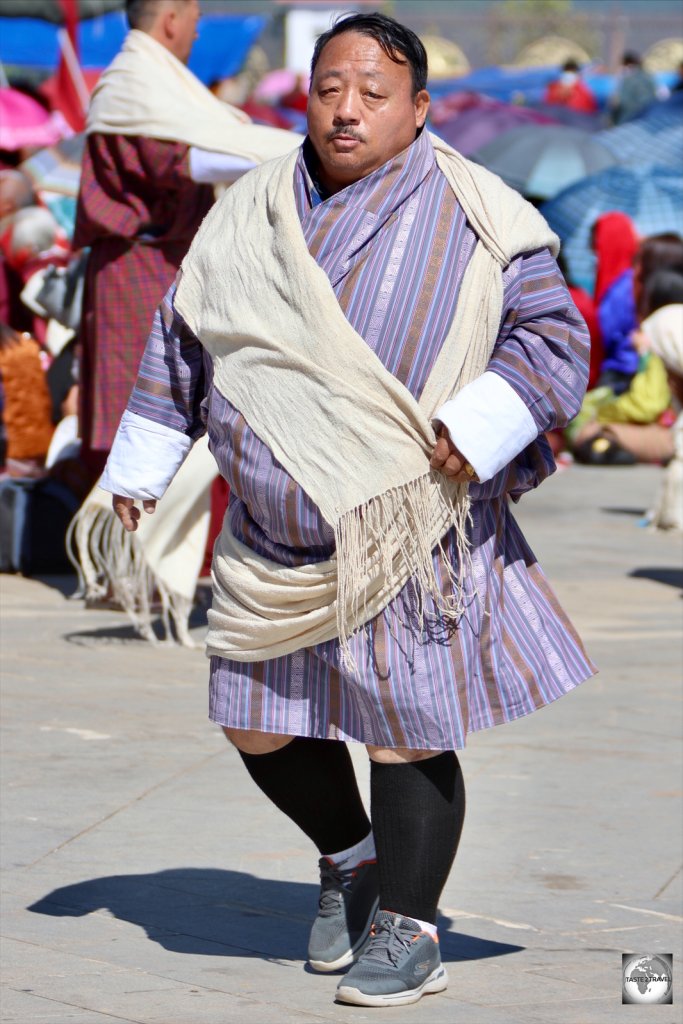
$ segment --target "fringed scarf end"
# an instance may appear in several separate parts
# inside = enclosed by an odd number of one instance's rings
[[[337,599],[337,621],[341,668],[352,673],[357,667],[350,646],[351,637],[375,614],[384,608],[410,579],[414,581],[419,629],[423,632],[429,612],[451,622],[457,622],[465,608],[464,581],[471,568],[469,529],[471,523],[470,502],[466,484],[454,484],[441,474],[431,472],[372,498],[368,502],[341,515],[335,525],[338,582]],[[456,533],[457,567],[446,557],[441,563],[447,575],[446,585],[438,578],[432,554],[444,535],[453,527]]]
[[[92,604],[105,600],[111,600],[125,611],[139,636],[153,644],[177,642],[181,646],[192,648],[197,646],[189,632],[189,618],[192,608],[191,601],[168,588],[146,562],[142,548],[134,533],[127,533],[111,509],[86,503],[71,522],[66,540],[67,553],[78,574],[79,584],[75,597],[79,597]],[[152,627],[154,598],[161,603],[160,613],[164,638],[161,642]]]

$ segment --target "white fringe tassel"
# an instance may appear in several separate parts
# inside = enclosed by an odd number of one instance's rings
[[[79,588],[76,596],[85,598],[86,602],[110,598],[122,606],[139,636],[153,644],[178,644],[191,648],[197,647],[189,632],[189,618],[193,602],[170,590],[155,574],[146,562],[142,548],[135,534],[126,532],[112,509],[85,504],[71,522],[66,539],[67,553],[78,574]],[[152,627],[152,604],[156,594],[160,600],[164,637],[159,641]]]
[[[432,472],[397,488],[393,488],[341,516],[335,526],[338,580],[337,623],[342,667],[350,672],[356,668],[349,644],[350,637],[362,627],[372,614],[368,609],[368,596],[378,589],[371,584],[381,575],[381,591],[396,593],[411,577],[415,584],[419,629],[425,628],[427,602],[432,600],[438,614],[455,623],[465,609],[464,579],[472,567],[468,531],[471,519],[468,484],[454,484],[442,475]],[[449,594],[436,576],[432,552],[441,539],[454,526],[459,564],[455,567],[444,557],[442,564],[447,576]]]

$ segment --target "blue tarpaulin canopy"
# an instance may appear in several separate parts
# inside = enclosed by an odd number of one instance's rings
[[[533,68],[524,68],[491,66],[477,69],[465,76],[451,79],[429,80],[429,90],[432,98],[436,99],[454,92],[469,91],[481,93],[504,102],[519,102],[530,105],[542,104],[547,85],[559,76],[557,67]],[[617,76],[587,70],[581,77],[593,92],[600,106],[604,106],[617,85]],[[676,77],[676,73],[666,72],[654,75],[659,84],[672,85]]]
[[[217,79],[235,75],[242,67],[249,50],[262,32],[266,19],[262,16],[207,15],[201,18],[199,25],[199,37],[195,43],[188,66],[206,85]],[[6,65],[36,68],[53,72],[59,60],[58,25],[32,18],[0,18],[0,59]],[[113,12],[104,16],[80,22],[78,28],[79,47],[82,66],[86,69],[101,69],[109,64],[120,48],[128,29],[124,12]]]
[[[477,69],[462,77],[430,81],[429,86],[430,93],[434,99],[458,91],[471,91],[481,93],[504,102],[509,102],[514,94],[522,94],[527,102],[541,101],[547,84],[558,75],[555,68],[506,68],[491,66]]]

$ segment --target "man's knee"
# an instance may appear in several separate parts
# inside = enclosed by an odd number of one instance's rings
[[[247,754],[264,754],[274,752],[288,745],[296,737],[265,733],[254,730],[246,730],[223,727],[224,732],[228,740],[240,751]]]
[[[380,747],[371,745],[365,745],[371,760],[379,763],[388,764],[397,764],[410,763],[429,759],[439,755],[443,751],[437,750],[412,749],[399,747],[395,748]]]

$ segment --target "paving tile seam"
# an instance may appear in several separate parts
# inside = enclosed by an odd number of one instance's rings
[[[680,736],[675,733],[668,734],[661,732],[651,732],[647,730],[629,727],[620,723],[605,723],[604,730],[606,734],[614,733],[625,734],[630,734],[637,737],[650,738],[660,741],[663,739],[673,740],[680,744]],[[629,713],[629,709],[626,708],[614,709],[617,714],[625,715]],[[624,755],[628,751],[623,751]]]
[[[621,750],[612,747],[608,749],[588,748],[574,744],[562,747],[559,736],[556,746],[547,746],[523,742],[512,742],[505,744],[505,748],[512,751],[522,749],[535,753],[548,753],[557,757],[557,755],[570,756],[573,760],[582,759],[586,756],[594,756],[598,758],[612,758],[616,756],[633,757],[634,753],[633,749],[625,748]],[[648,734],[659,741],[669,740],[675,743],[675,748],[680,757],[680,738],[674,734],[667,736],[657,732],[656,734]],[[651,758],[661,757],[661,750],[645,755]],[[614,726],[614,731],[621,731],[618,726]],[[638,735],[643,735],[641,730]],[[627,709],[623,709],[626,714]]]
[[[563,1005],[567,1003],[579,1004],[582,1003],[588,1003],[592,1004],[599,1003],[612,1002],[617,1006],[617,999],[615,995],[597,996],[585,996],[575,997],[564,994],[555,999],[540,999],[505,1002],[501,1003],[471,1002],[476,1007],[493,1009],[518,1008],[525,1006],[537,1007]]]
[[[32,991],[28,992],[23,989],[18,989],[12,986],[5,986],[6,990],[21,994],[28,995],[41,1000],[63,1006],[95,1013],[103,1017],[107,1017],[111,1019],[123,1022],[123,1024],[145,1024],[147,1023],[136,1018],[125,1017],[102,1010],[98,1010],[93,1007],[71,1002],[67,1000],[57,998]]]
[[[45,657],[45,658],[19,652],[13,653],[9,653],[3,652],[3,663],[18,662],[22,664],[33,664],[38,666],[54,668],[54,657]]]
[[[573,946],[555,947],[540,947],[533,952],[545,954],[556,954],[558,953],[569,954],[573,956],[580,955],[587,953],[598,954],[612,954],[620,951],[613,947],[577,947]]]
[[[447,907],[440,907],[439,909],[442,914],[454,920],[482,920],[506,928],[513,930],[531,931],[542,934],[542,930],[533,925],[519,922],[513,922],[476,913]]]
[[[538,967],[524,973],[531,976],[552,981],[586,984],[577,979],[557,973],[557,968],[553,967]],[[596,972],[595,978],[604,977],[603,972]]]
[[[35,618],[36,613],[35,609],[28,606],[24,607],[12,606],[9,602],[5,605],[0,605],[0,610],[4,619],[18,619]],[[40,619],[59,618],[64,618],[65,609],[60,608],[40,608]],[[69,618],[70,622],[76,621],[80,618],[92,626],[92,619],[88,611],[81,610],[73,612],[69,608]],[[123,622],[128,623],[128,619],[119,619],[117,618],[106,624],[102,623],[100,625],[116,625]]]
[[[589,937],[602,934],[630,931],[636,930],[641,931],[647,928],[660,928],[664,927],[664,923],[658,923],[646,924],[640,923],[635,925],[614,927],[601,929],[591,929],[572,931],[564,931],[557,933],[563,937]]]
[[[200,989],[207,993],[247,1001],[255,1007],[261,1006],[279,1010],[283,1007],[281,1003],[253,997],[240,991],[236,992],[228,989],[212,987],[195,980],[190,982],[156,971],[145,970],[131,965],[123,967],[119,964],[103,959],[85,956],[65,949],[5,934],[4,938],[18,943],[113,969],[120,974],[131,974],[147,978],[153,978],[190,989]],[[62,1002],[67,1005],[113,1017],[131,1024],[146,1024],[146,1022],[120,1017],[89,1007],[54,999],[55,1002]],[[296,1012],[306,1019],[328,1021],[334,1018],[298,1008]],[[278,964],[295,966],[304,961],[285,961],[267,957],[262,958]],[[50,1000],[53,998],[35,992],[27,993],[23,990],[10,986],[5,986],[13,991],[21,992]],[[182,934],[187,937],[198,938],[205,942],[214,942],[203,937],[182,933],[166,931],[169,935]],[[245,947],[229,946],[216,942],[215,945],[224,945],[224,948],[242,949],[246,952],[252,952]]]
[[[681,864],[674,872],[668,880],[662,886],[655,894],[652,898],[654,900],[659,898],[672,883],[676,878],[683,870],[683,864]]]
[[[215,751],[191,765],[166,777],[122,805],[48,851],[35,860],[24,866],[22,870],[29,870],[49,857],[63,849],[67,846],[93,831],[116,816],[143,800],[151,794],[182,777],[199,770],[208,762],[223,755],[224,751]]]
[[[283,965],[304,964],[303,960],[287,960],[283,958],[273,957],[249,946],[241,946],[227,943],[190,932],[173,930],[149,920],[142,922],[129,919],[122,920],[102,911],[94,911],[92,916],[98,916],[117,924],[132,925],[137,928],[153,929],[155,935],[162,935],[166,937],[181,937],[216,946],[222,950],[238,951],[252,958]],[[71,957],[84,962],[100,964],[121,971],[128,971],[138,974],[173,981],[178,980],[153,971],[143,970],[132,965],[124,967],[112,961],[91,957],[62,948],[3,933],[2,938],[6,941],[11,941]],[[201,986],[210,991],[224,992],[222,989],[213,989],[209,986]],[[218,953],[216,955],[227,955]]]
[[[579,621],[577,627],[584,642],[591,642],[599,638],[601,643],[610,644],[618,643],[622,647],[627,643],[639,644],[643,640],[661,640],[678,639],[680,635],[680,629],[673,625],[669,628],[649,631],[641,629],[620,631],[608,624],[597,624],[593,621],[593,627],[582,626]]]
[[[615,908],[627,910],[637,913],[659,917],[670,921],[683,922],[683,916],[675,914],[669,914],[664,912],[610,902],[603,900],[596,900],[596,903],[600,903]]]

